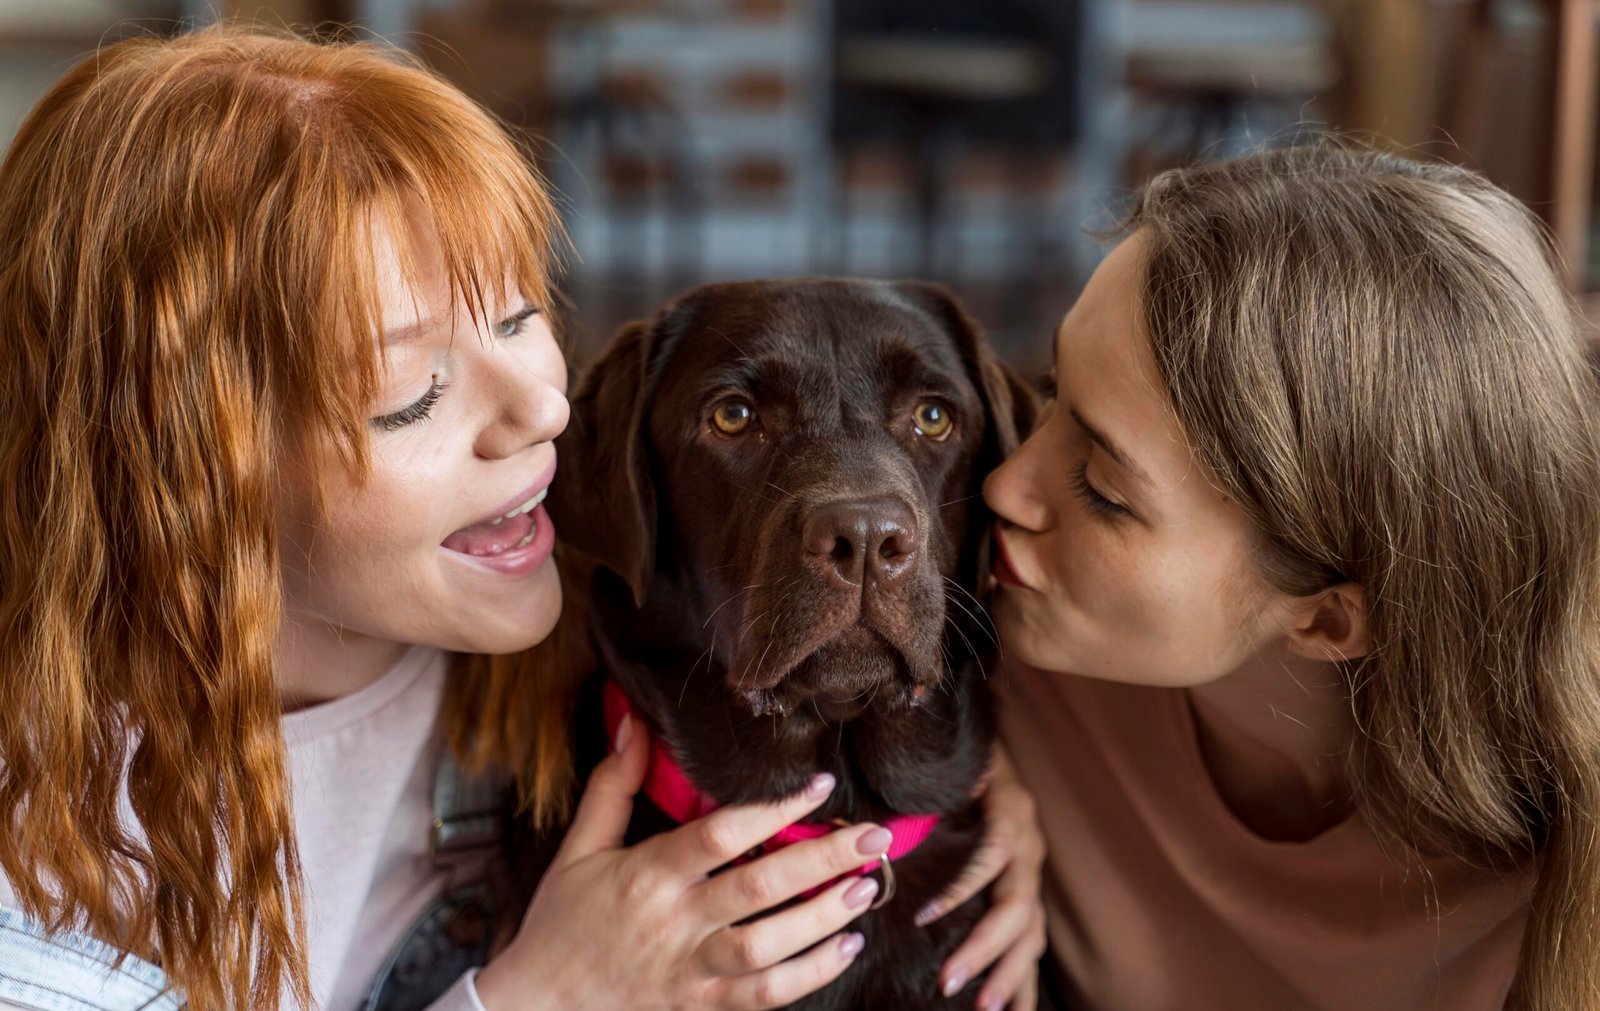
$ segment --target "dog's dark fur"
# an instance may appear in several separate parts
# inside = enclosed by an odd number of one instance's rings
[[[992,727],[977,654],[993,640],[974,595],[987,568],[988,517],[979,498],[981,478],[1009,452],[1033,419],[1033,397],[990,354],[976,327],[943,290],[930,284],[811,280],[702,286],[666,307],[654,321],[627,325],[578,387],[549,507],[562,540],[596,565],[587,596],[591,636],[603,670],[619,681],[646,722],[670,745],[696,786],[722,804],[768,801],[799,791],[819,770],[834,773],[839,785],[815,818],[884,822],[896,814],[938,812],[944,817],[932,838],[894,866],[898,892],[886,906],[861,918],[866,948],[840,981],[796,1005],[808,1009],[970,1007],[977,983],[949,1001],[937,994],[936,972],[987,907],[981,897],[924,929],[912,917],[963,870],[982,836],[982,810],[974,794],[990,753]],[[711,424],[715,406],[736,396],[754,408],[755,422],[731,438]],[[951,414],[955,428],[942,443],[917,432],[912,413],[925,400]],[[641,837],[670,826],[663,814],[641,799],[631,835]]]

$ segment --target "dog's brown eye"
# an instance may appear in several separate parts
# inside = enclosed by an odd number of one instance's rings
[[[754,410],[749,404],[742,401],[728,401],[717,406],[712,415],[712,421],[718,431],[726,435],[737,435],[746,431],[754,420]]]
[[[913,420],[918,434],[936,441],[942,441],[948,437],[953,427],[953,423],[949,412],[939,404],[924,401],[916,407],[913,413]]]

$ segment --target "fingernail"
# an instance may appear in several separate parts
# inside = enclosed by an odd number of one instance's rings
[[[942,992],[945,997],[952,997],[964,987],[968,980],[968,976],[965,969],[959,967],[950,972],[942,988]]]
[[[914,919],[914,924],[918,927],[924,927],[938,919],[940,912],[938,902],[931,902],[920,910],[916,915]]]
[[[858,932],[853,932],[844,936],[839,943],[839,952],[845,959],[852,959],[861,952],[864,947],[864,935]]]
[[[893,840],[893,836],[887,829],[880,827],[875,827],[859,838],[857,845],[858,852],[864,855],[875,856],[886,853]]]
[[[843,896],[844,902],[849,908],[859,908],[868,904],[879,891],[879,885],[876,879],[869,877],[864,877],[848,888]]]
[[[982,997],[980,996],[978,1004],[979,1011],[1001,1011],[1005,1003],[1004,999],[997,996]]]
[[[832,791],[836,783],[835,777],[828,773],[820,773],[809,782],[805,792],[806,797],[810,799],[821,799],[827,797]]]
[[[615,736],[614,747],[615,752],[620,754],[625,751],[632,738],[634,731],[633,717],[630,713],[623,717]]]

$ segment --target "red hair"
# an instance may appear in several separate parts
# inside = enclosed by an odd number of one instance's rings
[[[487,298],[513,277],[528,298],[546,302],[560,228],[549,198],[520,149],[494,121],[447,83],[373,44],[328,45],[221,27],[170,40],[138,39],[111,46],[69,71],[25,121],[0,169],[0,860],[25,912],[54,928],[80,928],[161,963],[194,1008],[275,1008],[284,985],[300,1004],[309,999],[274,653],[281,600],[274,483],[281,448],[327,439],[357,472],[367,465],[366,419],[382,364],[371,228],[375,216],[403,221],[403,202],[418,198],[433,218],[454,295],[481,319]],[[462,658],[447,704],[452,742],[473,760],[508,764],[537,814],[558,807],[568,778],[564,690],[525,656]],[[118,817],[124,781],[143,838]]]

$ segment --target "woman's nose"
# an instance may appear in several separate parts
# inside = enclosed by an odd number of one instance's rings
[[[569,415],[569,405],[564,393],[564,375],[548,377],[523,369],[520,377],[507,377],[497,384],[495,408],[478,434],[474,448],[478,456],[488,459],[498,459],[511,456],[533,445],[553,441],[566,426]],[[559,384],[550,380],[560,378]]]
[[[983,484],[983,498],[991,510],[1000,518],[1019,527],[1033,531],[1040,531],[1048,528],[1050,513],[1047,500],[1034,464],[1038,446],[1038,433],[1034,434],[1010,457],[988,475]]]

